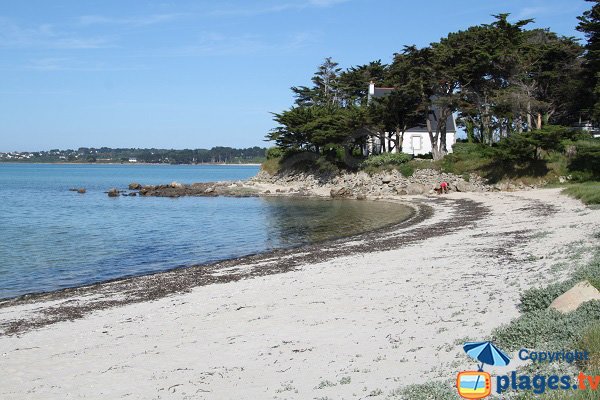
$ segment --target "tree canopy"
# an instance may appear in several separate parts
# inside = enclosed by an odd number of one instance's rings
[[[337,146],[352,154],[364,153],[368,140],[384,135],[390,144],[386,151],[402,146],[402,136],[408,128],[429,121],[428,114],[435,109],[438,124],[427,124],[433,159],[441,159],[446,153],[446,119],[453,115],[458,117],[457,122],[466,130],[468,141],[492,145],[515,134],[535,131],[551,125],[571,125],[581,119],[599,119],[600,105],[599,61],[600,57],[600,0],[587,0],[595,4],[580,17],[577,29],[585,33],[588,42],[584,47],[574,38],[559,35],[547,29],[528,29],[532,19],[509,22],[509,14],[497,14],[492,23],[473,26],[463,31],[453,32],[426,47],[406,46],[394,56],[389,66],[378,60],[344,69],[330,57],[326,58],[313,75],[312,86],[291,87],[295,100],[293,107],[273,115],[277,126],[266,137],[284,150],[323,153],[326,147]],[[392,89],[386,97],[369,98],[369,83]]]

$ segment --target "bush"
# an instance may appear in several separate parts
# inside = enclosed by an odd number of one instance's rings
[[[528,312],[522,315],[509,324],[496,329],[493,334],[495,341],[501,348],[509,350],[516,350],[523,347],[532,348],[539,348],[545,346],[557,348],[573,348],[582,336],[582,332],[592,324],[600,320],[600,301],[595,300],[583,304],[576,311],[566,314],[551,309]]]
[[[278,147],[271,147],[266,150],[266,156],[267,160],[276,159],[278,159],[282,157],[284,153],[283,149],[282,149]]]
[[[570,289],[573,285],[572,279],[562,283],[553,284],[544,288],[532,288],[524,292],[521,296],[519,307],[518,307],[520,311],[525,313],[544,310],[551,304],[553,300]]]
[[[409,385],[403,388],[392,391],[387,398],[390,399],[415,400],[450,400],[459,399],[455,389],[448,382],[427,382],[429,383]]]
[[[385,153],[378,155],[370,155],[367,159],[363,161],[361,166],[364,168],[371,167],[398,166],[399,166],[412,160],[413,156],[405,153]]]
[[[595,179],[596,180],[600,180],[600,141],[596,140],[586,140],[574,142],[576,154],[570,161],[567,168],[572,172],[575,179],[582,181]]]
[[[468,174],[472,172],[478,173],[482,176],[484,169],[491,163],[494,153],[494,149],[486,145],[471,143],[456,143],[453,147],[453,153],[446,155],[440,163],[441,167],[444,172],[452,173],[458,175]]]

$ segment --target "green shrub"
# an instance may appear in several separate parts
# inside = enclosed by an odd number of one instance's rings
[[[571,171],[574,178],[580,181],[593,180],[591,179],[600,180],[600,140],[583,140],[581,141],[573,142],[577,153],[570,161],[567,168]]]
[[[271,147],[266,150],[266,156],[267,160],[276,159],[278,159],[282,157],[284,153],[283,149],[282,149],[278,147]]]
[[[529,312],[522,315],[508,324],[496,329],[493,333],[496,342],[501,348],[509,350],[516,350],[523,347],[538,348],[545,346],[559,348],[573,348],[581,337],[584,330],[600,320],[600,301],[595,300],[583,304],[576,311],[566,314],[553,310],[541,310]]]
[[[553,284],[543,288],[532,288],[527,290],[521,295],[520,302],[518,307],[520,311],[526,313],[535,311],[544,310],[550,305],[552,301],[572,287],[572,280],[560,283]]]
[[[394,166],[399,166],[408,162],[413,159],[412,155],[407,154],[403,153],[385,153],[378,155],[372,155],[362,162],[361,168],[375,167]]]
[[[415,170],[415,165],[412,163],[405,163],[398,167],[399,172],[403,175],[403,176],[408,177],[412,176]]]
[[[453,147],[453,153],[446,155],[440,163],[441,167],[444,172],[452,173],[458,175],[468,174],[474,172],[483,175],[484,168],[489,165],[493,158],[494,150],[490,147],[485,145],[472,143],[456,143]]]
[[[452,400],[459,399],[455,389],[447,382],[426,382],[428,383],[410,385],[393,391],[388,395],[387,399],[410,400]]]

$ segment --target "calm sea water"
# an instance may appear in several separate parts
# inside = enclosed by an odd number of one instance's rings
[[[109,199],[104,192],[112,187],[126,189],[128,183],[157,184],[175,181],[186,183],[209,181],[246,179],[256,174],[259,167],[251,166],[87,165],[0,164],[0,298],[77,286],[118,278],[225,259],[357,233],[406,219],[411,211],[406,207],[382,202],[330,201],[311,199],[197,197],[169,198],[121,197]],[[86,187],[86,195],[67,190],[74,187]]]

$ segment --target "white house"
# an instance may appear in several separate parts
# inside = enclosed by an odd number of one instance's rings
[[[427,128],[426,120],[420,125],[407,129],[404,134],[402,140],[402,152],[415,155],[426,154],[432,152],[432,147]],[[396,138],[396,132],[387,132],[383,135],[373,136],[368,139],[366,154],[378,154],[384,152],[388,152],[397,153],[399,149],[395,146],[395,142],[400,142],[400,137]],[[452,152],[452,148],[456,140],[456,124],[454,116],[450,115],[446,122],[446,147],[448,152]],[[393,91],[395,88],[377,88],[372,81],[369,85],[368,99],[384,97]],[[431,111],[428,117],[431,123],[432,131],[436,132],[439,111],[434,107]]]

